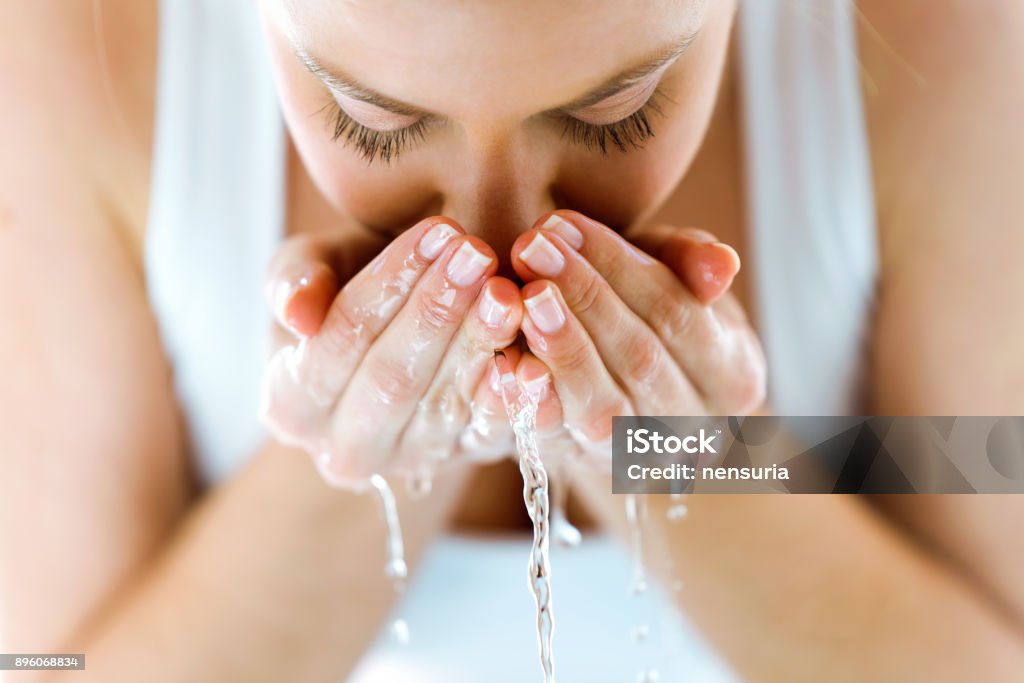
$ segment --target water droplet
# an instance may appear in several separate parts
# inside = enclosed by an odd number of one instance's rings
[[[655,683],[660,679],[660,675],[657,669],[651,668],[652,669],[643,670],[637,673],[636,679],[637,683]]]
[[[681,504],[672,505],[667,512],[667,517],[669,521],[674,522],[680,521],[687,516],[688,512],[686,505],[679,503]]]
[[[385,574],[389,579],[398,580],[406,578],[408,574],[407,566],[403,558],[394,558],[387,563],[385,570]]]
[[[400,645],[404,646],[408,644],[410,640],[410,629],[405,619],[397,618],[391,622],[390,632],[393,639]]]
[[[556,542],[560,547],[567,548],[577,547],[582,542],[582,533],[563,516],[558,514],[556,510],[552,520],[552,532]]]
[[[634,642],[643,642],[649,636],[649,628],[647,624],[640,624],[634,626],[631,631],[631,637]]]

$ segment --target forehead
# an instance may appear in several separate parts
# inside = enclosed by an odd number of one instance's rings
[[[289,38],[328,67],[338,69],[372,89],[428,109],[459,117],[487,109],[504,111],[513,116],[557,106],[595,86],[611,75],[649,59],[700,27],[708,0],[415,0],[281,0],[275,15]]]

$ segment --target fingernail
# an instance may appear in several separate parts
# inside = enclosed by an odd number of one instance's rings
[[[731,245],[721,242],[713,242],[714,246],[731,259],[736,270],[739,271],[741,262],[738,252]]]
[[[524,262],[536,273],[545,277],[555,277],[564,269],[565,259],[561,252],[538,231],[531,242],[519,255],[520,259]]]
[[[479,306],[479,314],[484,323],[490,326],[495,327],[500,325],[504,322],[511,307],[502,304],[495,299],[492,294],[490,288],[486,288]]]
[[[441,252],[448,241],[453,237],[459,234],[455,228],[445,223],[438,223],[425,233],[421,238],[418,246],[421,254],[425,258],[431,260],[437,257]]]
[[[446,272],[448,279],[458,286],[463,287],[469,286],[479,278],[486,270],[492,261],[492,259],[478,251],[468,240],[462,244],[449,261]]]
[[[309,286],[312,276],[311,271],[300,277],[296,280],[283,279],[277,283],[274,289],[274,305],[277,313],[283,316],[286,316],[287,305],[296,293]]]
[[[565,316],[552,292],[550,287],[545,287],[542,292],[525,300],[525,304],[528,312],[535,325],[544,333],[550,334],[559,330],[565,322]]]
[[[552,214],[541,226],[542,229],[553,231],[574,248],[578,250],[583,247],[584,239],[582,233],[573,225],[556,214]]]

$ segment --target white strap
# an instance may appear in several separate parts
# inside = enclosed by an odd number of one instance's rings
[[[145,257],[149,295],[174,372],[175,383],[187,418],[194,454],[203,482],[219,480],[255,449],[264,435],[258,421],[259,385],[269,318],[262,296],[262,272],[281,234],[283,219],[284,132],[254,2],[248,0],[164,0],[160,1],[159,59],[154,152]]]
[[[748,177],[753,255],[752,272],[757,284],[758,320],[769,361],[769,400],[779,414],[859,414],[865,409],[863,391],[867,367],[866,348],[875,292],[878,264],[875,208],[860,85],[854,9],[850,0],[749,0],[741,5],[740,24]]]

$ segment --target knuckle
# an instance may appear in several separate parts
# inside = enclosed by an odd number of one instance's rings
[[[389,405],[406,401],[413,395],[417,388],[418,383],[417,378],[402,365],[386,359],[380,359],[371,366],[368,373],[369,397],[378,404]]]
[[[584,371],[589,364],[592,351],[587,339],[578,334],[570,334],[560,339],[555,343],[549,343],[544,356],[549,365],[563,372],[575,372]]]
[[[663,373],[666,353],[661,341],[652,335],[646,334],[640,334],[630,345],[627,362],[628,377],[634,382],[643,386],[647,386],[658,380]]]
[[[447,432],[453,431],[457,426],[462,426],[469,418],[469,400],[462,396],[454,385],[449,385],[443,389],[431,392],[428,396],[421,400],[419,407],[424,418],[432,425],[440,428]]]
[[[421,294],[418,301],[419,320],[429,333],[438,333],[456,325],[462,320],[462,314],[455,306],[456,291],[447,289],[438,292],[432,289]]]
[[[628,252],[623,251],[626,249],[631,249],[633,246],[624,246],[622,251],[616,253],[613,257],[608,259],[601,264],[601,273],[605,282],[617,282],[627,278],[625,277],[631,274],[630,269],[627,264]]]
[[[668,340],[686,336],[692,329],[694,322],[694,316],[691,307],[679,297],[667,295],[658,299],[652,304],[651,317],[652,325],[657,334],[663,339]]]
[[[607,286],[606,282],[599,276],[592,274],[582,285],[579,289],[575,291],[571,301],[567,301],[571,310],[578,315],[585,315],[595,308],[595,306],[599,304],[601,297],[605,295]]]
[[[357,346],[361,343],[366,324],[354,315],[345,297],[340,297],[330,311],[319,334],[329,353],[337,354]]]
[[[763,405],[767,395],[767,375],[765,358],[758,343],[745,344],[732,363],[725,392],[720,400],[722,410],[728,415],[744,415],[754,411]]]
[[[485,358],[493,358],[496,346],[495,341],[469,326],[465,334],[461,334],[460,349],[460,355],[464,358],[468,359]]]

